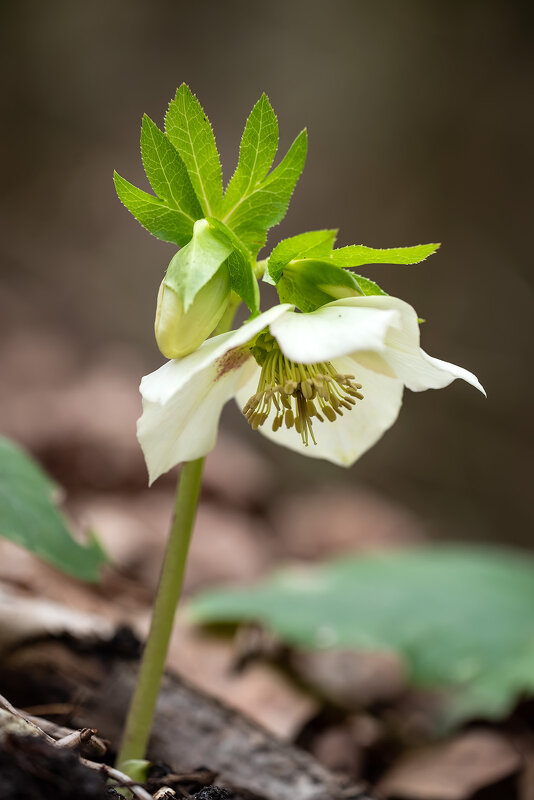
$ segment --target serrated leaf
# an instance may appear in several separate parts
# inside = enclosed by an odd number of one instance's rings
[[[94,537],[85,547],[73,538],[54,502],[55,485],[33,460],[13,443],[0,436],[0,535],[25,548],[56,567],[82,580],[97,581],[99,568],[107,559],[102,549]]]
[[[293,259],[300,258],[330,256],[338,233],[337,229],[325,229],[321,230],[306,232],[281,241],[273,250],[268,260],[268,269],[271,277],[275,283],[279,280],[284,267]]]
[[[361,296],[363,293],[355,277],[349,272],[325,262],[312,259],[294,260],[285,266],[276,286],[277,291],[281,302],[296,305],[302,312],[311,312],[328,303],[340,298],[347,297]]]
[[[169,207],[180,210],[183,214],[189,217],[192,223],[203,216],[201,208],[192,186],[185,164],[176,150],[166,136],[147,115],[143,116],[141,135],[141,152],[146,175],[154,191],[158,197],[166,202]]]
[[[267,230],[279,223],[285,214],[293,191],[304,166],[307,148],[307,138],[306,131],[302,131],[297,137],[283,160],[254,191],[237,202],[224,216],[223,220],[255,256],[265,243]]]
[[[177,150],[186,165],[192,184],[205,216],[218,215],[222,205],[222,171],[212,127],[197,98],[192,93],[187,85],[182,84],[178,89],[174,100],[170,103],[165,119],[165,130],[170,141]]]
[[[233,290],[245,303],[255,316],[259,312],[259,288],[254,272],[254,261],[248,249],[234,232],[218,219],[209,217],[209,224],[227,239],[232,248],[227,264],[229,269],[231,286]]]
[[[346,268],[379,263],[409,265],[419,263],[431,255],[439,248],[440,244],[427,244],[408,247],[377,249],[359,245],[352,245],[334,250],[329,258],[333,264]]]
[[[370,296],[374,295],[378,295],[387,296],[387,293],[375,282],[359,274],[351,273],[353,274],[363,295]]]
[[[499,548],[450,546],[422,547],[418,548],[339,560],[314,567],[284,570],[249,589],[213,591],[196,598],[189,609],[195,620],[203,622],[253,620],[262,622],[290,644],[313,648],[330,647],[393,651],[404,659],[415,684],[452,690],[446,714],[449,722],[458,722],[473,716],[499,717],[508,712],[522,692],[534,693],[534,560],[529,555]]]
[[[229,183],[224,197],[222,215],[226,214],[239,201],[250,194],[265,177],[272,165],[278,146],[278,126],[276,116],[266,95],[262,95],[252,110],[247,120],[241,142],[238,165]]]
[[[164,241],[171,242],[181,247],[190,240],[193,230],[193,220],[181,211],[170,207],[163,201],[141,190],[130,183],[115,172],[114,177],[114,182],[117,194],[122,203],[145,229],[158,238]]]
[[[194,223],[192,239],[175,254],[169,265],[165,277],[166,284],[176,291],[182,302],[186,312],[199,291],[214,275],[231,253],[233,247],[216,231],[211,229],[208,220],[202,219]]]

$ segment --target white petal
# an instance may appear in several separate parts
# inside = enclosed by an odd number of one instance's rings
[[[258,370],[257,364],[243,346],[268,325],[271,320],[293,308],[286,305],[272,308],[235,331],[209,339],[196,351],[182,359],[170,361],[154,372],[142,379],[140,389],[143,399],[143,413],[138,421],[137,435],[145,457],[151,483],[162,474],[180,462],[200,458],[215,446],[218,423],[222,407],[233,394],[240,383]]]
[[[396,421],[402,402],[403,384],[399,380],[382,375],[366,369],[349,358],[343,358],[334,360],[334,367],[341,372],[356,374],[356,380],[364,386],[361,391],[365,398],[350,411],[346,411],[333,422],[325,421],[321,423],[315,420],[312,427],[318,445],[311,444],[307,447],[303,444],[300,436],[294,428],[288,429],[284,426],[274,433],[271,427],[275,413],[274,408],[269,419],[258,430],[274,442],[313,458],[322,458],[342,466],[350,466],[380,439],[383,434]],[[256,390],[257,374],[246,383],[236,394],[236,399],[241,408]]]
[[[400,325],[401,317],[396,308],[376,308],[359,302],[372,298],[347,298],[324,306],[312,313],[288,313],[280,317],[270,324],[270,331],[277,340],[282,352],[291,360],[302,363],[314,363],[328,361],[360,351],[375,351],[382,352],[386,346],[386,338],[389,330]],[[347,304],[349,299],[359,301],[354,304]]]
[[[396,375],[411,391],[420,391],[431,388],[443,388],[459,377],[486,394],[475,375],[462,367],[431,357],[419,347],[420,337],[420,328],[415,310],[407,303],[397,298],[389,296],[371,296],[358,298],[349,298],[329,304],[329,307],[338,306],[355,307],[360,306],[386,310],[396,310],[400,316],[400,325],[389,327],[386,338],[387,348],[380,353],[380,358],[388,364],[392,374]],[[371,366],[374,361],[374,368],[379,371],[377,357],[369,358],[371,354],[362,354],[361,363]],[[360,357],[356,353],[355,357],[360,361]]]
[[[470,384],[486,395],[485,390],[474,374],[461,367],[430,356],[420,348],[411,352],[402,351],[393,347],[388,350],[387,357],[388,362],[397,375],[411,391],[420,391],[432,388],[436,389],[447,386],[456,379],[462,379]]]

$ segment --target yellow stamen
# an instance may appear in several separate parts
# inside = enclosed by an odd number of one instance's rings
[[[330,362],[319,362],[312,364],[303,364],[291,361],[284,356],[273,336],[267,331],[259,336],[251,350],[261,368],[261,372],[256,393],[245,404],[243,412],[251,426],[256,429],[265,423],[270,416],[274,405],[275,412],[271,428],[275,433],[284,423],[287,428],[295,427],[305,446],[311,441],[317,444],[312,426],[313,418],[322,423],[326,420],[333,422],[343,414],[342,408],[352,411],[358,400],[364,399],[360,391],[362,385],[355,382],[355,375],[338,373]]]

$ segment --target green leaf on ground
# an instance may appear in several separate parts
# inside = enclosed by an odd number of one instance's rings
[[[224,197],[222,213],[225,214],[231,209],[243,198],[249,195],[266,176],[273,163],[278,146],[278,126],[276,116],[266,95],[263,94],[252,110],[247,120],[241,142],[238,165],[229,183]]]
[[[141,133],[141,152],[146,175],[155,193],[160,199],[164,200],[169,207],[180,210],[183,214],[189,217],[192,223],[203,216],[201,208],[194,191],[185,165],[180,156],[167,137],[148,116],[144,114]]]
[[[231,253],[232,247],[218,232],[213,230],[207,220],[202,219],[195,222],[191,240],[175,254],[168,267],[165,278],[166,283],[175,290],[182,302],[186,313],[199,290],[215,275],[219,268]]]
[[[352,648],[362,650],[391,651],[403,657],[414,684],[451,690],[445,722],[456,723],[474,716],[498,718],[509,712],[522,693],[534,694],[534,560],[529,554],[488,547],[451,545],[419,548],[358,557],[348,557],[318,566],[285,569],[252,588],[214,591],[198,596],[188,607],[195,621],[206,623],[251,620],[262,622],[289,644],[311,648]]]
[[[209,218],[209,224],[225,238],[233,248],[227,263],[230,275],[231,288],[245,303],[255,316],[259,312],[259,290],[257,280],[254,273],[254,261],[248,249],[235,233],[222,222],[215,218]]]
[[[145,229],[158,238],[175,244],[181,247],[190,240],[193,230],[193,222],[190,216],[176,209],[170,207],[163,201],[141,190],[130,183],[115,172],[114,181],[117,194],[122,203]]]
[[[304,166],[307,149],[307,135],[305,129],[297,137],[282,161],[252,192],[241,199],[230,209],[226,211],[223,220],[249,249],[255,255],[265,243],[267,231],[273,226],[279,223],[285,214],[293,191]]]
[[[281,241],[273,250],[268,261],[269,274],[275,283],[279,280],[284,268],[291,260],[296,259],[327,257],[331,255],[337,234],[337,228],[306,232]]]
[[[165,121],[165,128],[167,136],[185,163],[192,184],[205,216],[218,216],[222,205],[222,171],[212,127],[199,102],[187,85],[182,84],[178,89],[174,100],[170,102]]]
[[[52,565],[79,579],[93,582],[98,580],[98,569],[107,559],[102,549],[94,537],[85,546],[77,542],[70,533],[54,501],[55,485],[36,463],[12,442],[0,436],[0,535],[27,549]]]
[[[419,263],[434,253],[441,245],[435,244],[430,244],[396,248],[376,249],[360,245],[350,245],[333,251],[329,259],[336,265],[345,268],[355,267],[368,264],[379,264],[377,263],[408,265]]]

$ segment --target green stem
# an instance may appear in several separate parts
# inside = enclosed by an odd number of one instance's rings
[[[153,613],[150,630],[141,662],[137,684],[132,698],[117,763],[120,767],[125,761],[144,758],[152,724],[161,679],[163,672],[177,605],[181,592],[187,556],[199,498],[204,458],[184,463],[181,469],[170,535],[162,567]]]

